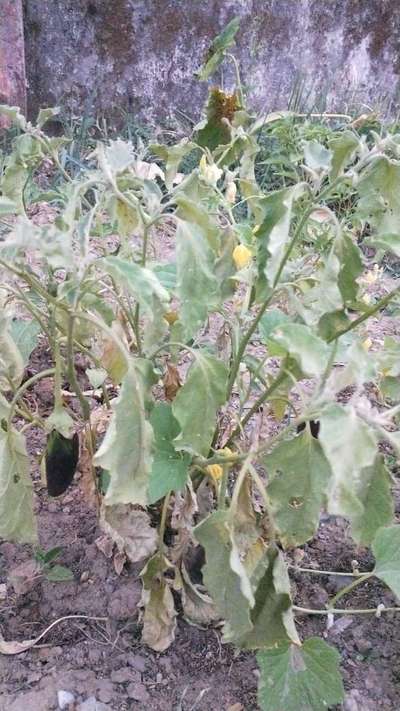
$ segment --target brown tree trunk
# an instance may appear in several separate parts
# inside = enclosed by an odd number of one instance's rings
[[[26,86],[25,63],[23,19],[22,0],[0,0],[0,104],[6,104],[19,107],[23,113],[26,113]],[[0,127],[4,127],[6,123],[0,116]]]

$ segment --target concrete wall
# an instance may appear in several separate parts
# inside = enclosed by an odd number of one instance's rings
[[[23,27],[22,6],[21,0],[0,0],[0,103],[6,103],[10,105],[18,105],[24,112],[26,109],[26,88]],[[6,125],[5,119],[0,118],[0,128]]]
[[[192,117],[198,117],[206,92],[193,76],[212,37],[236,14],[242,18],[237,51],[253,105],[270,109],[285,108],[296,81],[302,77],[322,105],[325,97],[327,108],[345,110],[349,104],[377,106],[389,97],[396,110],[400,75],[400,0],[25,0],[25,43],[29,110],[32,115],[40,106],[64,103],[80,112],[84,109],[111,112],[114,106],[134,111],[142,119],[159,120],[171,115],[177,107]]]

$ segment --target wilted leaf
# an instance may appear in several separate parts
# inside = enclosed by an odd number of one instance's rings
[[[173,597],[170,587],[170,581],[165,577],[165,573],[175,569],[165,557],[158,552],[149,561],[141,573],[143,585],[143,591],[141,605],[144,606],[143,620],[142,641],[156,651],[161,652],[166,650],[174,640],[176,627],[176,614]]]
[[[187,481],[190,458],[187,453],[176,451],[173,442],[180,430],[179,425],[172,413],[171,405],[165,403],[159,403],[154,406],[150,416],[150,422],[154,432],[153,453],[153,461],[149,481],[148,498],[150,504],[154,503],[171,491],[184,490]]]
[[[318,527],[320,511],[324,501],[327,485],[331,474],[331,470],[318,441],[306,430],[301,434],[288,441],[284,441],[273,449],[272,453],[264,457],[264,464],[271,478],[267,489],[274,521],[280,540],[285,547],[302,545],[313,536]]]
[[[103,506],[101,513],[100,524],[105,533],[115,542],[119,551],[125,553],[128,559],[132,562],[137,562],[153,554],[156,549],[158,537],[157,530],[150,525],[150,518],[148,514],[142,510],[136,509],[129,505],[123,505],[119,504],[114,506]]]
[[[384,463],[383,457],[378,456],[376,460],[372,466],[362,471],[361,476],[364,482],[364,488],[359,497],[363,507],[363,512],[358,516],[354,516],[352,520],[351,530],[353,539],[360,545],[369,546],[374,538],[376,533],[380,527],[389,525],[393,521],[394,515],[394,507],[393,498],[391,494],[391,482],[389,473]]]
[[[332,476],[327,490],[328,504],[328,509],[330,513],[347,517],[352,520],[354,516],[358,518],[363,512],[363,506],[360,499],[363,495],[365,481],[362,475],[362,471],[373,464],[376,456],[377,446],[375,435],[365,422],[358,417],[354,409],[350,406],[345,407],[339,404],[331,404],[321,413],[319,440],[332,471]]]
[[[105,498],[105,504],[110,505],[121,503],[130,503],[145,506],[147,502],[148,479],[151,469],[152,427],[145,419],[143,396],[133,362],[131,361],[127,372],[122,382],[120,394],[112,403],[113,415],[103,441],[93,460],[95,466],[99,466],[106,470],[110,473],[110,481]]]
[[[227,368],[223,362],[208,354],[197,350],[196,357],[189,370],[186,381],[177,394],[172,404],[172,411],[181,428],[181,432],[174,440],[176,448],[186,450],[191,453],[207,456],[212,440],[216,423],[216,416],[218,408],[223,405],[226,399],[227,375]]]
[[[197,496],[193,489],[194,488],[189,477],[185,490],[183,494],[179,491],[175,493],[173,510],[171,517],[171,528],[176,531],[173,544],[170,555],[173,562],[181,561],[188,548],[193,542],[193,537],[192,533],[194,524],[194,516],[198,511]]]
[[[167,363],[167,369],[163,379],[164,390],[166,398],[169,402],[173,401],[176,395],[182,384],[180,377],[179,372],[176,366],[171,363]]]
[[[239,555],[233,540],[230,516],[228,512],[220,510],[213,513],[195,527],[194,532],[195,537],[205,549],[206,557],[206,563],[203,569],[203,575],[204,583],[214,602],[221,617],[225,620],[224,637],[228,641],[241,636],[250,630],[250,606],[254,604],[254,600],[249,579],[243,566],[240,562]]]
[[[275,546],[270,545],[267,551],[266,560],[264,564],[264,574],[260,579],[254,593],[255,603],[250,612],[252,628],[244,634],[235,636],[235,643],[246,649],[273,648],[284,642],[292,641],[296,643],[300,643],[293,618],[289,579],[285,562],[281,554]]]
[[[182,574],[182,592],[181,590],[183,612],[186,619],[195,625],[206,626],[216,622],[219,618],[214,604],[211,598],[192,582],[183,563],[181,570]]]
[[[148,320],[145,330],[144,343],[147,349],[156,343],[158,344],[164,335],[167,327],[163,315],[167,311],[170,298],[168,293],[158,280],[154,272],[133,262],[129,262],[118,257],[108,256],[101,261],[103,268],[112,276],[116,283],[126,290],[135,298],[142,308]]]
[[[258,699],[262,711],[319,711],[341,703],[344,698],[344,689],[339,669],[340,657],[337,651],[320,638],[309,638],[301,646],[289,645],[282,645],[276,649],[258,651],[257,660],[261,671]]]
[[[27,593],[33,589],[37,584],[41,576],[41,570],[38,561],[32,559],[22,563],[16,567],[10,570],[8,577],[8,581],[12,586],[16,595],[22,595]]]
[[[37,529],[33,511],[33,486],[29,472],[30,468],[28,455],[26,450],[25,439],[23,435],[13,430],[6,432],[0,425],[0,538],[23,543],[32,543],[37,541]]]
[[[271,287],[275,280],[288,244],[293,205],[308,189],[306,183],[298,183],[297,185],[274,192],[262,199],[262,208],[264,215],[263,221],[256,232],[256,238],[259,272],[261,278],[265,278]]]
[[[375,567],[373,573],[390,587],[390,588],[400,600],[400,525],[395,525],[379,529],[372,543],[372,551],[375,557],[376,561]]]

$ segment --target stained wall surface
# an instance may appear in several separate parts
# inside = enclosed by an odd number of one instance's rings
[[[29,110],[33,114],[40,106],[64,103],[78,112],[129,110],[144,119],[161,120],[179,110],[194,118],[198,117],[207,90],[193,76],[212,38],[236,14],[242,19],[237,51],[252,103],[256,108],[283,109],[301,84],[301,97],[322,108],[346,110],[349,106],[381,107],[391,100],[392,110],[396,111],[400,69],[400,0],[50,0],[25,0],[25,44]],[[229,72],[224,79],[229,83]]]

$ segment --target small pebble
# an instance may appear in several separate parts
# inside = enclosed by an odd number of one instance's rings
[[[68,709],[69,706],[73,704],[75,700],[74,696],[71,692],[64,690],[59,690],[57,694],[58,706],[59,710]]]

